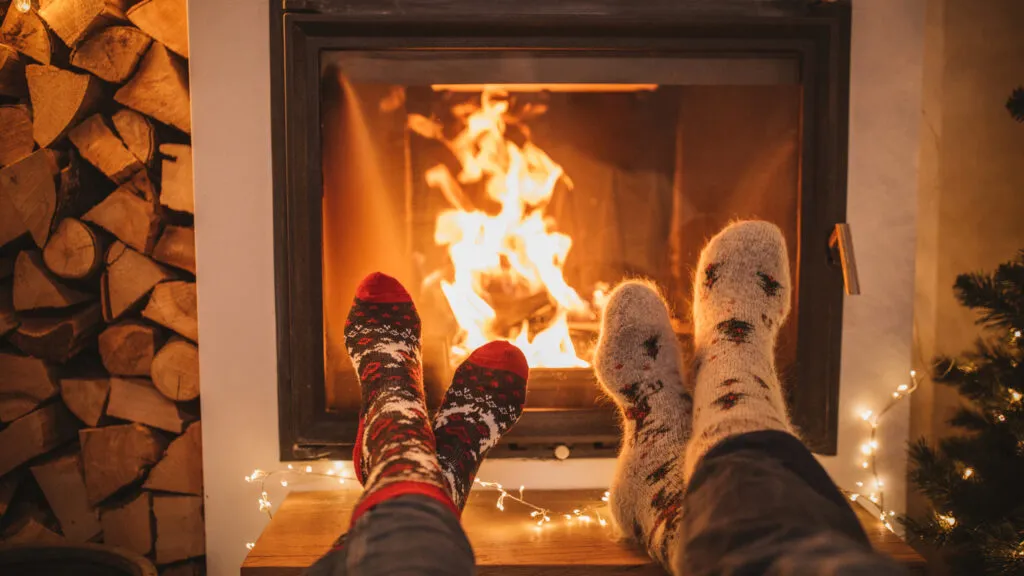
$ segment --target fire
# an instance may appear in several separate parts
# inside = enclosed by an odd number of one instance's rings
[[[503,89],[488,86],[483,91],[478,104],[464,108],[465,129],[445,143],[459,161],[462,169],[454,179],[448,169],[440,164],[426,173],[427,184],[441,192],[454,207],[437,216],[434,241],[447,249],[454,271],[452,281],[443,280],[439,283],[459,327],[452,346],[453,359],[459,361],[479,346],[498,339],[510,340],[522,349],[532,367],[586,367],[590,364],[578,357],[570,336],[569,317],[591,315],[591,307],[564,278],[563,267],[573,244],[570,236],[556,231],[554,219],[544,212],[560,181],[571,191],[572,184],[564,170],[526,136],[519,144],[506,136],[510,100]],[[476,208],[463,194],[461,185],[481,184],[488,198],[501,206],[495,215]],[[530,302],[547,311],[540,327],[530,306],[522,319],[508,313],[510,309],[523,308],[523,302]]]

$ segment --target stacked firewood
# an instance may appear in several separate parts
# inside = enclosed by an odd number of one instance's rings
[[[164,573],[189,574],[201,572],[204,545],[195,273],[186,0],[0,0],[0,279],[0,542],[104,542],[151,557]]]

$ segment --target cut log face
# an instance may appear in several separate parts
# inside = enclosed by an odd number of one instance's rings
[[[112,417],[148,425],[152,427],[179,434],[184,430],[186,419],[176,404],[165,397],[147,380],[139,379],[112,378],[110,382],[110,395],[106,411],[107,415]]]
[[[76,421],[61,403],[53,403],[26,415],[12,423],[0,432],[0,477],[24,463],[37,456],[44,454],[73,439],[78,428]]]
[[[0,133],[3,137],[0,141],[0,167],[4,167],[28,156],[34,149],[31,114],[27,106],[19,105],[0,106]]]
[[[107,257],[107,268],[102,279],[103,289],[104,317],[108,322],[120,317],[123,313],[141,301],[156,284],[173,278],[172,272],[120,242],[114,242],[108,250]]]
[[[88,502],[79,453],[73,453],[31,468],[32,473],[43,492],[60,525],[61,531],[68,541],[79,543],[87,542],[99,534],[101,530],[98,512]]]
[[[166,226],[152,253],[152,257],[156,260],[194,274],[196,274],[194,229],[175,226]]]
[[[151,36],[171,50],[184,58],[189,58],[189,50],[187,16],[187,0],[143,0],[127,11],[127,18],[140,29]]]
[[[101,522],[103,531],[104,543],[108,545],[121,547],[142,555],[148,554],[152,549],[153,538],[151,518],[152,496],[146,492],[142,492],[128,502],[120,506],[106,510],[101,513]]]
[[[0,422],[10,422],[27,414],[38,407],[42,403],[57,394],[57,379],[45,362],[37,358],[27,357],[6,353],[0,353]]]
[[[39,15],[67,46],[73,47],[81,40],[92,32],[118,22],[126,21],[124,1],[98,0],[52,0],[39,8]]]
[[[144,317],[156,323],[166,327],[194,342],[198,342],[198,330],[196,284],[192,282],[178,281],[160,283],[153,289],[148,302],[142,313]]]
[[[151,430],[139,424],[124,425],[80,430],[79,436],[87,491],[91,504],[98,504],[122,488],[140,480],[149,468],[158,461],[164,450],[163,441]]]
[[[122,184],[126,182],[137,172],[144,167],[127,148],[121,140],[106,123],[102,114],[94,114],[69,132],[69,138],[78,149],[82,156],[117,184]]]
[[[24,67],[24,63],[17,51],[13,48],[4,44],[0,44],[0,95],[8,96],[20,99],[27,95],[27,86],[25,80]]]
[[[44,247],[49,236],[57,205],[57,192],[56,177],[60,173],[55,154],[49,149],[40,149],[28,156],[0,170],[0,240],[16,238],[26,231],[30,232],[37,246]]]
[[[130,376],[149,376],[153,358],[159,343],[158,329],[141,321],[129,320],[108,327],[100,334],[98,342],[99,352],[105,369],[111,374]]]
[[[51,66],[29,65],[26,69],[27,80],[32,104],[34,137],[40,147],[48,146],[63,136],[69,128],[87,115],[97,102],[102,91],[102,86],[99,80],[89,74],[79,74]]]
[[[152,43],[135,75],[115,95],[115,101],[186,133],[191,133],[191,120],[187,70],[183,62],[175,59],[162,44]]]
[[[194,213],[193,177],[193,169],[191,147],[186,145],[174,144],[165,144],[160,146],[160,151],[163,158],[160,203],[170,209],[182,212]]]
[[[35,317],[25,317],[16,331],[9,336],[10,342],[25,353],[55,363],[65,363],[93,341],[102,323],[102,316],[100,304],[93,305],[79,309],[67,318]]]
[[[86,70],[108,82],[119,84],[124,82],[132,75],[152,41],[150,37],[138,29],[128,26],[112,26],[102,30],[86,39],[75,48],[69,60],[73,66]]]
[[[0,338],[6,335],[19,327],[20,321],[13,305],[13,294],[12,287],[7,284],[0,284]]]
[[[64,379],[60,381],[60,387],[62,399],[71,412],[87,425],[93,427],[97,426],[104,412],[110,387],[108,378],[97,378],[95,379]]]
[[[106,245],[89,226],[74,218],[64,218],[52,234],[43,251],[43,259],[48,269],[60,277],[67,279],[82,279],[91,276],[98,271],[105,254]]]
[[[22,12],[16,9],[8,9],[3,23],[0,27],[0,41],[15,49],[22,54],[40,63],[45,65],[50,63],[52,50],[50,35],[46,27],[35,11]]]
[[[197,422],[188,427],[184,434],[171,442],[164,457],[151,471],[143,487],[150,490],[197,495],[202,495],[203,489],[202,460],[202,445],[201,422]]]
[[[159,231],[160,219],[156,212],[153,204],[131,193],[130,184],[116,190],[81,218],[85,221],[98,225],[138,252],[147,253],[152,250]]]
[[[112,119],[117,132],[129,150],[142,164],[147,165],[151,162],[156,148],[156,140],[154,128],[152,122],[142,114],[127,108],[123,108],[113,115]]]
[[[157,389],[168,398],[175,401],[188,401],[193,400],[199,396],[200,392],[198,365],[199,356],[197,347],[189,341],[176,337],[169,340],[154,358],[151,369],[152,380]]]
[[[205,554],[205,534],[202,507],[202,498],[195,496],[177,496],[156,494],[153,498],[153,506],[156,523],[156,551],[155,558],[157,564],[165,564],[179,561]]]
[[[20,311],[49,308],[54,309],[66,308],[95,298],[91,295],[77,290],[65,284],[46,268],[43,257],[38,251],[25,251],[20,252],[15,263],[13,287],[13,301],[15,310]]]

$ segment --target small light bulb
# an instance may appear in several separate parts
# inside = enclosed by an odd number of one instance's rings
[[[253,542],[247,542],[246,544],[246,548],[251,551],[252,550],[254,549],[255,545],[255,543]]]
[[[861,452],[865,455],[869,455],[871,454],[873,450],[871,446],[866,443],[861,446]]]
[[[343,478],[339,478],[338,480],[339,484],[345,484],[345,479]]]
[[[874,411],[870,410],[866,410],[862,412],[861,417],[864,421],[869,421],[872,416]]]
[[[287,467],[288,470],[292,470],[294,469],[292,464],[288,464]]]
[[[1005,422],[1006,420],[1006,416],[1000,413],[996,417],[999,422]]]
[[[607,521],[604,519],[602,518],[598,520],[601,527],[606,527],[607,525]]]
[[[916,370],[911,370],[910,373],[911,378],[916,377]]]
[[[873,449],[877,449],[879,445],[877,441],[878,440],[871,440],[869,443],[869,444]]]
[[[1014,390],[1012,392],[1011,390],[1011,395],[1012,399],[1016,402],[1020,402],[1022,399],[1022,395],[1019,391]]]
[[[908,390],[909,386],[905,384],[902,384],[897,387],[897,391],[900,392],[904,392]]]
[[[856,502],[860,495],[855,493],[850,496],[850,500]]]
[[[895,399],[899,399],[901,396],[901,394],[897,392],[893,392],[891,396]]]
[[[863,487],[864,483],[859,481],[854,484],[859,487]]]
[[[880,479],[876,481],[876,486],[880,488],[884,486],[884,484],[882,480]]]
[[[1020,339],[1022,336],[1022,331],[1020,330],[1015,330],[1013,333],[1013,338],[1016,339]]]
[[[305,468],[305,472],[307,473],[311,473],[313,471],[312,466],[307,465]]]
[[[869,468],[869,464],[867,461],[863,461],[861,464],[862,468],[865,469]]]
[[[891,517],[895,516],[895,512],[893,511],[889,511],[889,516]]]
[[[962,477],[965,479],[969,479],[974,474],[974,470],[972,468],[968,467],[963,472]]]
[[[246,483],[251,483],[252,480],[251,477],[247,475],[247,476],[244,477]]]
[[[282,480],[281,482],[281,486],[283,487],[287,487],[288,486],[288,482],[286,480]]]
[[[336,472],[332,469],[328,469],[326,472],[326,475],[331,476],[333,476],[335,473]]]

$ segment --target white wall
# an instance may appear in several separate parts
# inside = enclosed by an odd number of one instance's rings
[[[200,323],[202,332],[201,363],[208,564],[211,576],[235,574],[245,554],[244,542],[256,539],[266,519],[256,508],[257,493],[242,478],[256,468],[279,468],[278,460],[269,97],[269,0],[189,0],[191,69]],[[924,0],[857,0],[854,15],[853,74],[851,113],[849,220],[852,224],[864,295],[847,300],[843,350],[840,434],[841,455],[824,462],[841,486],[849,487],[862,478],[857,451],[864,429],[857,415],[862,408],[880,406],[910,369],[916,177]],[[604,487],[613,465],[608,461],[579,461],[556,464],[506,461],[486,464],[480,476],[518,487]],[[905,407],[887,419],[882,435],[887,486],[902,509],[903,455],[907,419]],[[271,492],[272,499],[280,502],[281,492]]]

